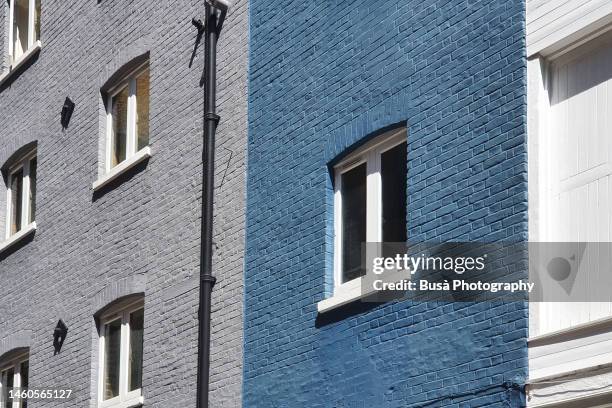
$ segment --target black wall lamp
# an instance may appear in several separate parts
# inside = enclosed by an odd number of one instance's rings
[[[64,322],[60,319],[55,327],[53,337],[54,355],[60,353],[63,344],[68,332],[68,328]]]
[[[66,98],[63,105],[61,113],[61,124],[63,129],[66,129],[68,126],[75,107],[75,103],[68,97],[66,97]]]

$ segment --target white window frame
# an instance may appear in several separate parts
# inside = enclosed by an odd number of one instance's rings
[[[124,163],[129,161],[132,157],[137,156],[148,149],[148,145],[142,148],[138,152],[137,148],[138,140],[136,125],[137,115],[136,81],[138,77],[149,69],[149,62],[147,61],[126,75],[122,81],[109,90],[107,98],[106,125],[105,173],[109,173],[114,169]],[[126,136],[126,156],[124,160],[112,166],[113,142],[113,115],[112,110],[113,102],[113,98],[121,92],[126,86],[128,90],[127,123]]]
[[[12,237],[19,234],[19,232],[27,230],[34,220],[30,220],[30,208],[32,204],[32,200],[30,196],[30,182],[31,162],[37,155],[36,151],[32,151],[21,158],[17,164],[9,168],[7,180],[6,197],[7,199],[5,223],[5,239],[8,240]],[[11,234],[12,198],[12,192],[11,188],[14,176],[19,170],[23,171],[22,191],[21,204],[22,208],[21,213],[21,228],[13,234]],[[35,196],[36,191],[32,192]]]
[[[129,320],[130,314],[141,309],[144,310],[144,303],[141,298],[127,305],[112,309],[101,316],[99,320],[99,346],[98,395],[98,408],[128,408],[142,405],[144,401],[142,394],[142,388],[131,391],[128,390],[129,352],[130,330]],[[113,398],[106,400],[103,399],[105,348],[105,325],[120,318],[121,320],[121,333],[119,391],[119,395]]]
[[[382,190],[381,167],[381,155],[391,149],[407,141],[407,130],[403,128],[394,131],[390,134],[384,134],[376,138],[348,156],[334,167],[334,244],[333,279],[334,283],[333,296],[342,298],[351,299],[361,296],[361,285],[363,277],[358,278],[342,283],[342,196],[341,192],[342,182],[342,175],[348,171],[366,162],[366,242],[382,242]]]
[[[9,59],[10,65],[16,64],[21,59],[29,55],[29,51],[36,47],[38,45],[37,43],[35,30],[36,20],[35,0],[29,0],[28,11],[28,35],[27,48],[19,58],[15,59],[14,56],[14,14],[15,0],[10,0],[9,7]]]
[[[21,408],[21,398],[15,398],[13,400],[12,407],[5,407],[6,402],[4,399],[4,389],[6,381],[5,371],[14,368],[13,381],[13,389],[17,389],[21,387],[22,382],[21,373],[21,364],[24,362],[29,361],[29,353],[25,352],[18,355],[18,356],[0,364],[0,407],[5,408]]]

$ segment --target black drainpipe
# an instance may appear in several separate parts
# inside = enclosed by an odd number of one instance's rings
[[[198,372],[197,408],[209,408],[210,347],[211,307],[211,293],[216,280],[212,273],[213,219],[215,136],[216,128],[220,118],[216,113],[216,53],[217,39],[220,28],[217,24],[217,14],[207,2],[205,8],[205,60],[204,83],[204,118],[203,179],[203,186],[201,232],[200,281],[199,306]]]

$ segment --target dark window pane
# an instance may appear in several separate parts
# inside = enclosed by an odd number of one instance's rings
[[[29,222],[35,221],[36,197],[37,172],[37,159],[35,158],[31,160],[30,165],[30,205]]]
[[[11,227],[11,234],[14,234],[20,230],[21,230],[22,207],[23,185],[23,170],[20,170],[12,174],[11,183],[11,221],[10,219]]]
[[[29,361],[25,361],[21,363],[20,368],[20,376],[21,380],[20,391],[27,391],[27,390],[29,386],[29,379],[28,381],[29,373]],[[27,408],[27,397],[26,399],[22,399],[21,402],[20,407],[23,408]]]
[[[136,80],[136,99],[137,113],[136,117],[137,141],[137,151],[145,147],[149,144],[149,107],[150,103],[149,96],[149,89],[150,85],[149,80],[149,71],[148,69],[140,75]]]
[[[35,40],[40,40],[40,26],[41,4],[41,0],[35,0]]]
[[[10,397],[9,391],[13,388],[14,384],[14,369],[10,368],[2,374],[2,379],[6,382],[3,385],[4,397],[3,401],[5,401],[7,407],[10,407],[13,401]]]
[[[126,86],[116,95],[112,99],[112,130],[113,134],[112,141],[112,159],[111,166],[112,168],[126,159],[127,131],[128,90]]]
[[[109,323],[104,326],[104,341],[105,345],[104,350],[104,367],[103,390],[103,399],[105,400],[110,399],[119,395],[120,356],[121,330],[121,319],[118,319]]]
[[[362,164],[342,174],[341,186],[342,206],[342,281],[346,282],[359,277],[365,275],[365,270],[362,264],[361,244],[366,241],[366,198],[367,194],[366,183],[366,165]]]
[[[143,334],[144,314],[144,310],[141,309],[130,314],[130,342],[129,346],[130,350],[129,357],[129,365],[128,377],[129,391],[133,391],[142,387],[142,371],[143,349]]]
[[[13,48],[13,59],[14,61],[21,57],[28,49],[29,9],[29,0],[14,0],[14,5]]]
[[[383,242],[406,242],[407,238],[406,225],[406,215],[407,193],[406,189],[407,179],[407,144],[403,143],[381,154],[382,203],[382,224]]]

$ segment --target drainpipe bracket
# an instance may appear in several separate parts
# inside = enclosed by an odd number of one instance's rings
[[[210,275],[206,275],[201,277],[200,281],[204,283],[210,283],[211,288],[215,285],[216,281],[216,277]]]
[[[192,23],[197,29],[199,34],[203,33],[205,30],[205,25],[200,19],[196,19],[195,17],[193,18],[192,19]]]
[[[220,119],[220,116],[214,113],[208,112],[210,113],[205,113],[204,118],[206,120],[213,120],[217,125]]]

